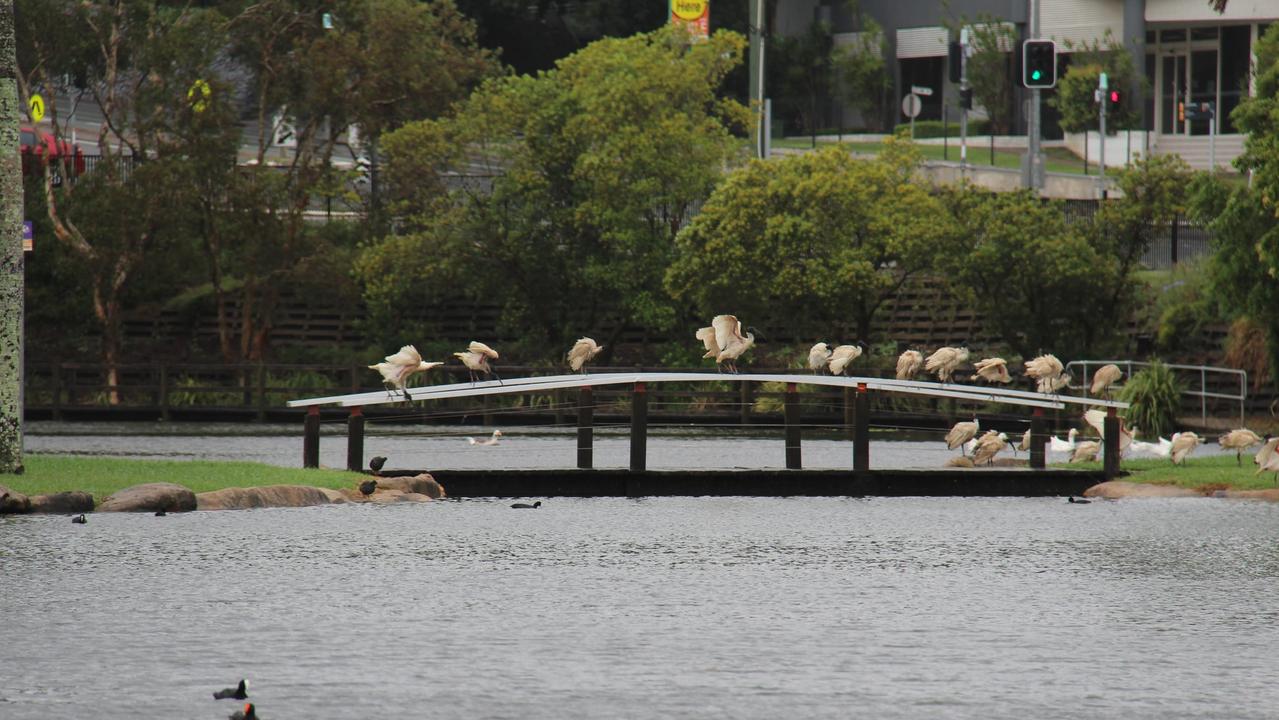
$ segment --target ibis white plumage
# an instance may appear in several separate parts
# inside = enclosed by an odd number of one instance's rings
[[[431,362],[423,361],[419,352],[413,345],[405,345],[397,353],[386,356],[385,361],[367,366],[381,373],[384,386],[390,395],[393,389],[401,392],[406,400],[412,399],[406,388],[408,379],[414,374],[424,372],[444,364],[440,362]]]

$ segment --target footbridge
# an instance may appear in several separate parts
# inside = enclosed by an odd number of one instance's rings
[[[786,388],[783,405],[786,469],[802,470],[801,450],[802,426],[800,422],[798,386],[806,385],[846,388],[852,396],[852,473],[870,473],[869,434],[869,403],[872,393],[934,398],[947,398],[970,403],[1010,405],[1025,408],[1030,412],[1031,444],[1029,468],[1044,471],[1048,436],[1044,410],[1058,410],[1073,406],[1102,407],[1107,411],[1103,441],[1104,472],[1108,478],[1118,474],[1119,420],[1115,411],[1129,406],[1123,401],[1049,394],[992,386],[866,377],[779,373],[728,374],[704,372],[609,372],[605,373],[537,376],[415,387],[405,391],[412,402],[427,403],[448,399],[577,389],[577,469],[591,471],[593,463],[593,387],[630,386],[630,472],[647,472],[647,386],[660,383],[741,382],[782,384]],[[408,402],[402,392],[378,391],[291,400],[287,406],[308,408],[304,427],[303,466],[318,467],[320,408],[327,405],[349,408],[347,466],[351,471],[363,470],[363,407]]]

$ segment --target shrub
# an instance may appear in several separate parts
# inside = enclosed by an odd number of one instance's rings
[[[944,124],[942,121],[934,120],[915,121],[915,139],[940,138],[947,134],[951,137],[956,138],[960,137],[960,124],[957,119]],[[968,135],[972,136],[988,134],[990,125],[989,120],[969,118]],[[895,129],[896,132],[904,133],[909,136],[910,123],[908,121],[899,124]]]
[[[1154,361],[1148,368],[1133,375],[1121,391],[1120,399],[1131,404],[1124,416],[1130,427],[1139,429],[1145,438],[1162,436],[1176,427],[1176,414],[1179,407],[1183,387],[1171,369],[1160,361]]]

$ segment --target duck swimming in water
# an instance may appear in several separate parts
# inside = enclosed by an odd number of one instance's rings
[[[241,679],[235,688],[226,688],[213,693],[214,699],[246,699],[248,683],[247,679]]]
[[[513,503],[510,507],[514,509],[536,509],[541,507],[541,501],[537,501],[532,504],[522,503]]]
[[[80,515],[72,517],[72,522],[76,524],[86,524],[87,522],[86,516],[84,514],[80,514]]]

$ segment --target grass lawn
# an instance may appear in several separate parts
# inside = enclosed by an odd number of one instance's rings
[[[98,503],[122,488],[145,483],[170,482],[185,486],[197,493],[229,487],[245,487],[287,484],[308,485],[336,489],[352,487],[367,476],[361,474],[335,470],[290,468],[247,462],[143,460],[35,455],[25,455],[25,472],[21,475],[0,475],[0,483],[26,495],[35,495],[66,491],[83,491],[91,493]]]
[[[1244,453],[1242,467],[1237,466],[1235,456],[1221,455],[1196,458],[1192,455],[1183,466],[1174,466],[1169,459],[1147,459],[1125,460],[1121,462],[1121,468],[1131,474],[1121,479],[1132,482],[1173,485],[1210,492],[1219,489],[1254,490],[1276,488],[1275,473],[1255,474],[1256,466],[1252,461],[1252,453]],[[1101,462],[1072,464],[1068,467],[1101,469]]]

